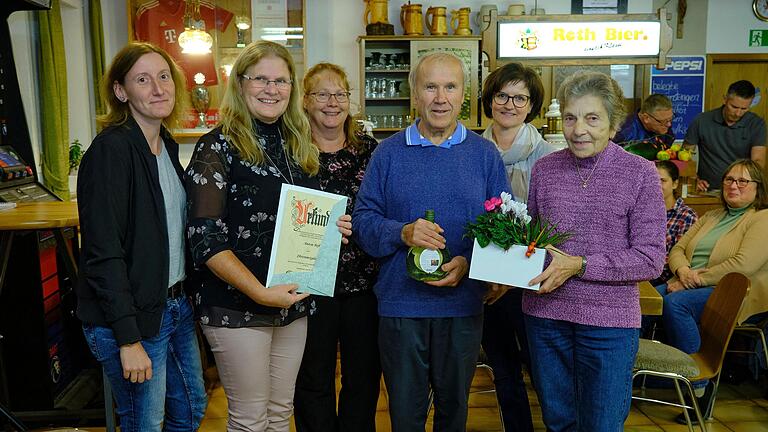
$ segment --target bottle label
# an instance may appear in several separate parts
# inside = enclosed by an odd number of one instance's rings
[[[429,273],[433,273],[441,267],[442,263],[442,255],[438,251],[430,249],[424,249],[418,257],[418,265],[424,272]]]

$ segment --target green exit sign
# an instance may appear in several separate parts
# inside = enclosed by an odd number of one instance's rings
[[[768,29],[764,30],[750,30],[749,43],[749,47],[755,47],[768,46]]]

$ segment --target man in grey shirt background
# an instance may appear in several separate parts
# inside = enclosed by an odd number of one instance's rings
[[[721,107],[699,114],[689,126],[684,141],[686,147],[698,146],[699,154],[697,190],[720,189],[720,181],[725,170],[734,160],[746,158],[751,159],[764,167],[766,151],[766,125],[763,119],[749,110],[756,93],[754,85],[745,79],[730,84],[724,99],[724,103]]]

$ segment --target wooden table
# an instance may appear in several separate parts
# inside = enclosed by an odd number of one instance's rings
[[[648,281],[638,282],[641,312],[644,315],[661,315],[663,308],[663,298],[654,287]]]
[[[79,221],[77,203],[71,202],[52,201],[50,202],[36,202],[18,203],[16,208],[0,211],[0,294],[2,290],[12,246],[15,231],[47,229],[51,229],[56,239],[57,247],[64,257],[64,261],[68,271],[74,279],[77,275],[77,268],[70,242],[64,240],[63,228],[78,227]]]

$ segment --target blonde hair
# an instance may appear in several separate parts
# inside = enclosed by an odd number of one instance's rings
[[[325,62],[321,62],[310,68],[306,73],[303,80],[304,98],[311,97],[310,95],[319,80],[319,75],[324,72],[327,72],[335,74],[339,84],[349,93],[350,87],[347,75],[343,68],[335,64]],[[359,135],[360,128],[354,115],[348,114],[344,124],[344,131],[346,140],[348,145],[356,150],[360,148],[362,141]]]
[[[288,67],[292,84],[289,101],[286,111],[282,114],[281,131],[286,142],[288,152],[293,160],[308,174],[315,175],[319,168],[319,151],[311,141],[310,126],[301,106],[300,99],[300,86],[296,80],[295,67],[290,54],[282,45],[269,41],[260,40],[250,44],[241,51],[234,63],[220,108],[220,125],[223,133],[237,150],[241,159],[256,164],[262,164],[264,160],[263,152],[256,139],[252,124],[252,118],[241,92],[242,76],[249,67],[268,57],[275,57],[283,60]]]
[[[115,94],[113,87],[115,83],[125,86],[125,79],[128,73],[139,59],[146,54],[157,53],[166,61],[169,67],[174,84],[175,96],[175,102],[173,110],[163,121],[164,126],[169,129],[177,126],[180,118],[187,106],[186,90],[186,78],[179,67],[166,51],[152,44],[144,42],[133,42],[128,44],[117,53],[106,72],[101,79],[102,99],[107,110],[105,114],[97,117],[97,122],[100,129],[125,123],[131,116],[129,104],[119,100]]]

